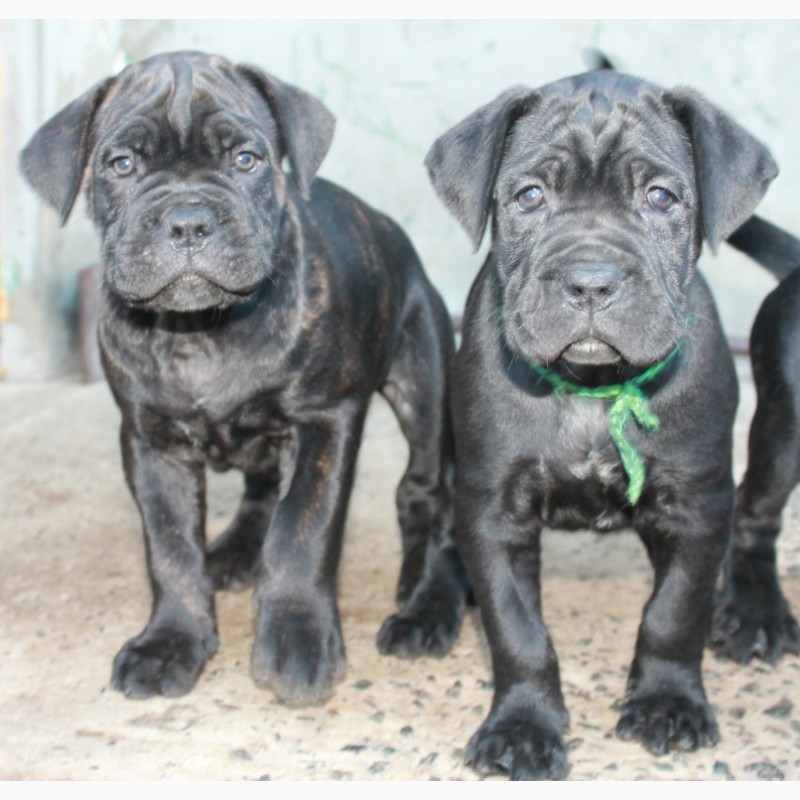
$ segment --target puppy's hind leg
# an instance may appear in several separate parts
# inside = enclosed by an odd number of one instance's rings
[[[397,505],[402,537],[403,559],[397,590],[397,601],[401,609],[385,621],[378,635],[378,647],[381,653],[411,658],[423,655],[442,656],[448,652],[457,636],[463,616],[468,588],[465,571],[454,541],[453,496],[455,475],[452,433],[449,410],[449,372],[453,354],[453,338],[449,318],[441,300],[421,274],[410,288],[401,338],[386,382],[381,391],[393,409],[410,447],[409,464],[397,490]]]
[[[223,533],[208,546],[206,553],[206,568],[215,590],[243,590],[253,583],[261,549],[278,495],[278,476],[245,475],[245,492],[235,517]]]
[[[777,573],[776,542],[781,526],[781,514],[792,491],[800,480],[800,327],[800,270],[778,285],[765,300],[754,323],[751,339],[751,350],[758,401],[749,436],[749,460],[745,476],[737,491],[735,526],[732,547],[725,564],[723,586],[716,599],[711,642],[717,651],[740,663],[746,663],[754,656],[774,664],[786,653],[800,654],[800,629],[782,592]]]

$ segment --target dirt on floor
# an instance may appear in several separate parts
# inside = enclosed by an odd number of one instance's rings
[[[118,414],[105,383],[60,382],[35,385],[0,384],[0,779],[255,780],[261,779],[472,780],[479,777],[463,764],[465,745],[488,711],[492,695],[488,654],[477,613],[470,613],[454,651],[442,659],[399,660],[378,655],[374,639],[383,619],[393,611],[393,594],[399,563],[399,536],[394,509],[394,491],[408,453],[388,406],[377,398],[371,410],[352,503],[340,582],[340,598],[349,672],[327,705],[291,710],[254,685],[248,673],[253,619],[249,593],[224,593],[216,597],[221,647],[190,694],[176,699],[129,700],[109,688],[111,661],[122,644],[145,626],[150,600],[137,513],[123,481],[117,438]],[[788,657],[775,669],[758,661],[743,667],[707,654],[704,664],[706,688],[717,713],[723,741],[714,749],[655,757],[636,744],[617,740],[614,731],[641,611],[651,588],[651,571],[637,537],[630,533],[609,536],[551,531],[544,536],[544,609],[560,659],[562,683],[572,722],[568,737],[572,779],[800,779],[800,658]],[[795,495],[785,513],[779,565],[784,590],[796,612],[800,612],[800,495]],[[209,536],[221,531],[240,498],[241,478],[230,475],[209,479]],[[736,436],[737,476],[742,473],[753,392],[746,364],[741,363],[743,394]]]

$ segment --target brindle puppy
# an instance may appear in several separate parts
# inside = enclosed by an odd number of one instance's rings
[[[344,672],[345,655],[336,596],[337,573],[348,502],[365,415],[372,393],[379,390],[393,407],[410,447],[410,461],[397,493],[404,557],[397,595],[402,609],[385,622],[378,641],[382,651],[405,656],[446,653],[457,634],[465,600],[465,575],[454,546],[451,504],[453,473],[447,375],[453,347],[449,318],[407,238],[394,223],[342,189],[314,177],[333,136],[333,117],[315,98],[254,68],[234,65],[219,57],[187,52],[152,57],[93,87],[40,128],[22,155],[22,170],[32,185],[66,219],[82,186],[86,189],[90,213],[102,237],[105,274],[100,339],[106,373],[121,411],[124,472],[142,516],[153,597],[152,615],[143,632],[129,641],[115,658],[112,685],[131,697],[188,693],[218,645],[212,590],[245,586],[255,577],[256,632],[252,655],[252,677],[291,705],[323,702]],[[205,551],[205,466],[243,471],[246,495],[228,531]]]

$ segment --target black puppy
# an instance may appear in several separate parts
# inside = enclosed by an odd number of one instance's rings
[[[253,68],[234,65],[219,57],[187,52],[152,57],[93,87],[40,128],[21,156],[21,167],[30,184],[66,219],[82,186],[86,187],[89,211],[101,234],[104,259],[104,303],[99,334],[106,373],[123,416],[121,438],[125,474],[142,516],[154,603],[149,624],[115,657],[112,685],[132,697],[189,692],[218,643],[212,589],[242,587],[255,576],[256,633],[251,666],[254,679],[291,705],[322,702],[343,673],[345,656],[336,597],[336,580],[345,518],[364,419],[372,393],[379,390],[393,407],[410,447],[410,462],[397,493],[404,557],[397,595],[402,610],[385,622],[378,641],[382,651],[408,656],[445,653],[457,634],[465,598],[465,577],[453,543],[451,500],[453,473],[446,376],[453,348],[450,324],[443,304],[427,280],[409,241],[394,223],[335,185],[312,179],[329,146],[335,122],[315,98]],[[246,493],[231,527],[206,553],[204,471],[206,466],[243,471]]]
[[[754,321],[749,344],[758,405],[750,429],[748,466],[737,492],[734,532],[731,551],[725,564],[723,585],[716,602],[711,637],[715,650],[745,664],[755,655],[774,665],[784,653],[800,654],[800,629],[781,590],[777,572],[775,543],[781,527],[781,514],[792,491],[800,480],[800,268],[800,241],[763,220],[753,219],[727,241],[767,267],[782,282],[766,297]]]
[[[540,533],[544,526],[608,531],[633,526],[647,543],[655,569],[655,588],[644,612],[617,733],[658,753],[716,743],[719,732],[702,684],[701,665],[716,578],[728,545],[733,509],[731,449],[737,387],[732,361],[708,288],[696,268],[703,238],[714,248],[749,216],[778,171],[767,150],[724,114],[690,90],[667,91],[627,75],[600,69],[536,89],[512,88],[436,140],[426,160],[436,191],[478,245],[491,216],[493,247],[471,291],[465,314],[463,345],[456,359],[453,398],[459,477],[456,506],[457,536],[481,610],[492,654],[495,692],[491,713],[470,742],[467,759],[479,772],[509,771],[512,778],[563,777],[568,770],[563,738],[568,719],[561,692],[557,661],[540,609]]]

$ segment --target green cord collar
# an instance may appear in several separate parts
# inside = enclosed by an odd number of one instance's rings
[[[561,396],[565,394],[592,399],[613,399],[608,411],[608,428],[609,434],[619,453],[623,467],[628,477],[628,487],[626,495],[631,506],[635,506],[640,498],[644,486],[646,470],[643,459],[626,435],[626,428],[632,418],[645,431],[656,431],[659,425],[659,419],[650,409],[648,400],[641,387],[660,375],[680,351],[680,342],[665,358],[651,366],[637,376],[622,383],[595,387],[588,387],[567,381],[551,369],[535,363],[529,363],[532,369],[552,386],[556,394]]]

